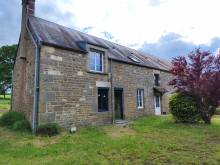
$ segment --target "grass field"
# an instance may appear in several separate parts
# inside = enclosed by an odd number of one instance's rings
[[[10,108],[11,95],[6,95],[6,99],[5,100],[3,95],[0,95],[0,117],[2,114],[3,113],[9,110]]]
[[[117,126],[109,126],[82,128],[76,134],[71,134],[64,132],[60,135],[53,137],[35,137],[27,133],[15,133],[3,128],[0,128],[0,164],[69,164],[87,164],[92,165],[107,164],[111,165],[118,164],[130,164],[134,165],[143,164],[220,164],[220,118],[214,118],[212,125],[199,124],[195,125],[181,124],[174,124],[170,116],[164,117],[148,117],[136,120],[131,126],[125,128]]]

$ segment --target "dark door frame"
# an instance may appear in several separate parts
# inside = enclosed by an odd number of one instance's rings
[[[124,120],[124,92],[123,88],[115,87],[114,88],[114,104],[115,102],[115,93],[116,91],[120,91],[121,93],[121,98],[122,96],[121,101],[121,110],[122,116],[122,120]],[[114,105],[114,113],[115,111],[115,103]],[[115,113],[113,114],[115,115]],[[115,116],[113,117],[115,118]]]

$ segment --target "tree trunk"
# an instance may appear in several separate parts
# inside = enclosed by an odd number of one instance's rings
[[[207,118],[206,117],[205,124],[211,124],[211,117]]]
[[[203,120],[205,123],[206,124],[211,124],[211,115],[207,112],[203,112],[201,116]]]

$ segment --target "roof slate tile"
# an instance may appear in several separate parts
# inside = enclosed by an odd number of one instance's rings
[[[100,46],[101,47],[108,48],[108,53],[109,59],[116,60],[122,62],[138,65],[160,70],[169,71],[170,69],[170,62],[166,60],[150,55],[144,54],[143,53],[133,49],[114,43],[94,36],[87,34],[81,32],[73,29],[68,28],[64,26],[56,24],[57,23],[50,22],[40,18],[32,16],[29,16],[29,23],[33,32],[37,37],[38,35],[42,43],[50,44],[54,46],[62,47],[67,49],[71,49],[82,52],[86,52],[82,48],[79,43],[83,42]],[[140,62],[138,63],[129,58],[131,55],[137,58]]]

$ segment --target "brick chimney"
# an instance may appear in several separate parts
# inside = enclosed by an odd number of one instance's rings
[[[25,57],[26,57],[26,49],[27,51],[26,47],[27,39],[28,34],[26,26],[27,26],[27,20],[29,15],[30,15],[34,16],[35,12],[35,0],[22,0],[22,12],[21,25],[20,42],[19,44],[21,45],[20,48],[20,56]]]
[[[35,14],[35,0],[22,0],[22,13],[21,28],[21,36],[23,36],[26,32],[26,28],[27,16],[30,15],[34,16]]]
[[[28,15],[35,15],[35,0],[22,0],[22,11],[23,11]]]

